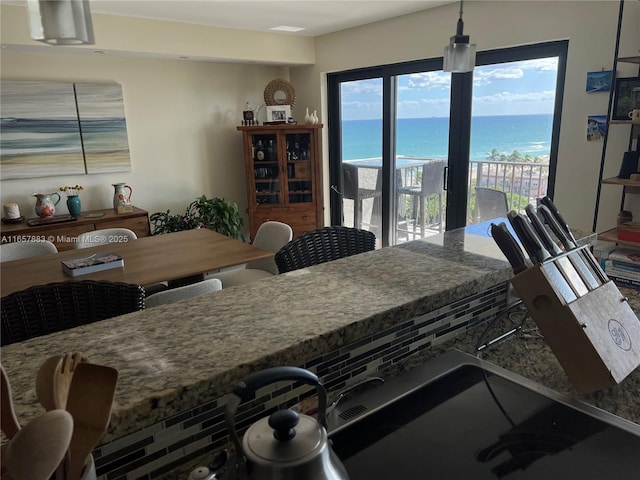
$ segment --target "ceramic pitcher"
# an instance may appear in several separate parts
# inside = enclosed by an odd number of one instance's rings
[[[126,206],[131,205],[132,188],[124,183],[117,183],[111,185],[115,188],[113,200],[113,204],[114,210],[121,206]],[[126,191],[126,190],[128,190],[128,195]]]
[[[56,192],[47,194],[39,193],[32,194],[36,198],[35,211],[36,215],[42,218],[53,216],[55,212],[55,206],[60,202],[61,196]],[[54,202],[52,199],[53,195],[58,198]]]

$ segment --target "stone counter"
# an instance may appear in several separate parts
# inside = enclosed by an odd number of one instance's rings
[[[465,345],[466,352],[482,328],[472,328],[494,317],[507,302],[506,282],[512,271],[492,239],[486,235],[487,227],[475,227],[386,248],[222,291],[193,300],[175,303],[60,332],[2,348],[2,361],[12,384],[18,417],[23,424],[43,411],[35,398],[35,372],[49,355],[80,351],[94,362],[115,367],[120,374],[111,424],[103,445],[95,452],[98,474],[107,479],[156,478],[224,443],[220,419],[228,391],[249,373],[275,365],[298,365],[316,371],[331,392],[375,371],[391,372],[409,368],[412,361],[421,361],[447,348]],[[294,389],[290,392],[267,393],[272,402],[294,403],[306,393]],[[499,366],[508,356],[496,353]],[[593,237],[577,231],[577,236],[593,241]],[[513,358],[527,358],[519,351]]]

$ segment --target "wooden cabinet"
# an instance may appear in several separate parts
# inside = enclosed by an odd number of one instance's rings
[[[60,251],[69,250],[75,248],[75,239],[79,234],[90,231],[109,228],[127,228],[135,232],[138,237],[145,237],[150,235],[150,225],[147,211],[133,207],[133,212],[120,214],[113,209],[108,209],[83,212],[72,221],[34,226],[29,226],[25,223],[13,224],[2,224],[1,230],[2,236],[2,243],[21,241],[38,238],[52,241]]]
[[[237,127],[243,136],[244,158],[251,238],[255,238],[256,231],[262,223],[269,220],[287,223],[292,227],[295,237],[324,225],[323,207],[322,162],[320,139],[322,125],[300,125],[282,124],[280,125],[246,126]]]

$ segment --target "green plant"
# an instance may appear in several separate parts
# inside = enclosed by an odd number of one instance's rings
[[[184,214],[173,214],[169,211],[153,213],[149,218],[153,226],[152,230],[154,235],[198,228],[210,228],[231,238],[244,240],[241,230],[243,222],[236,203],[216,197],[208,198],[203,195],[191,203],[186,209]]]

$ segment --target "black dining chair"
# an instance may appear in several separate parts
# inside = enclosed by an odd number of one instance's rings
[[[507,196],[505,192],[494,189],[482,187],[475,187],[476,197],[477,223],[498,218],[506,218],[509,211]]]
[[[275,255],[275,260],[280,274],[361,253],[375,249],[376,238],[374,233],[360,229],[342,226],[330,226],[307,232],[296,238],[280,249]]]
[[[437,160],[425,162],[422,168],[422,173],[421,180],[419,185],[408,185],[398,187],[396,191],[398,195],[407,195],[411,197],[412,201],[412,209],[414,217],[413,232],[415,237],[416,231],[416,225],[420,224],[420,236],[424,237],[427,218],[431,212],[431,199],[434,200],[433,207],[432,224],[437,223],[439,232],[442,232],[443,219],[444,170],[446,165],[445,161]]]
[[[84,280],[80,281],[58,282],[35,286],[7,295],[0,300],[1,322],[1,336],[0,341],[3,346],[40,336],[144,309],[145,303],[145,289],[141,286],[118,282]]]

